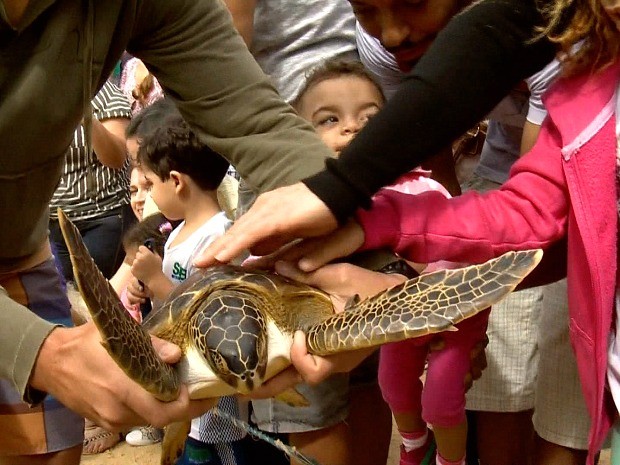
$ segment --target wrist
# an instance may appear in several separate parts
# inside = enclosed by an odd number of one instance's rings
[[[49,383],[56,376],[55,372],[55,368],[60,366],[60,359],[59,354],[66,340],[65,334],[68,329],[56,326],[48,335],[41,346],[34,365],[28,385],[32,388],[42,391],[49,391]]]

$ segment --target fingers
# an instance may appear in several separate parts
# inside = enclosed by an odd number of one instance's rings
[[[302,382],[304,380],[294,366],[291,366],[266,382],[260,387],[254,390],[248,398],[255,399],[261,399],[270,398]]]
[[[307,242],[306,249],[303,257],[298,260],[298,267],[304,271],[313,271],[326,264],[338,258],[345,257],[352,254],[362,246],[365,238],[363,230],[357,222],[350,220],[347,224],[330,235],[326,238],[318,238]]]
[[[261,194],[249,211],[238,220],[224,235],[207,247],[195,261],[196,266],[203,267],[214,265],[218,262],[226,263],[237,257],[248,249],[255,255],[265,255],[273,252],[293,239],[320,236],[337,228],[337,221],[325,204],[302,183],[298,183]]]
[[[165,362],[169,364],[173,364],[178,362],[181,357],[182,353],[180,347],[173,343],[166,341],[155,336],[151,335],[151,339],[153,346],[157,353],[160,358]]]

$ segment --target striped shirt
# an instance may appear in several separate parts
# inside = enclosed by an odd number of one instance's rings
[[[65,162],[62,176],[50,203],[50,217],[56,219],[56,208],[61,207],[70,218],[75,220],[88,219],[104,216],[109,212],[129,203],[129,159],[121,169],[115,169],[104,166],[97,158],[95,153],[87,154],[84,126],[80,125],[74,133],[74,137],[65,157]],[[104,85],[91,102],[93,109],[93,117],[101,121],[114,118],[131,118],[131,112],[128,100],[119,88],[108,81]]]

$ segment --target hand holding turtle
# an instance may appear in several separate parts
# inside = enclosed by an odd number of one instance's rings
[[[135,382],[128,378],[112,359],[101,344],[101,338],[95,325],[91,322],[78,327],[70,328],[57,328],[52,331],[41,348],[30,381],[31,387],[50,393],[65,405],[85,417],[90,419],[107,430],[116,431],[132,426],[150,424],[159,427],[175,421],[186,420],[200,415],[214,405],[214,400],[190,401],[186,387],[182,388],[179,397],[171,402],[160,402]],[[175,363],[181,357],[181,351],[176,345],[159,339],[154,339],[153,344],[159,356],[167,363]]]
[[[238,219],[226,233],[206,248],[194,264],[200,267],[207,267],[218,263],[228,263],[247,249],[257,256],[271,253],[292,240],[301,237],[316,237],[337,229],[337,221],[327,206],[302,183],[297,183],[261,194],[248,212]]]

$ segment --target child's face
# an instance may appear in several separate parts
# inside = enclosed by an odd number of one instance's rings
[[[148,193],[148,183],[141,168],[135,167],[131,170],[130,181],[130,201],[133,212],[140,221],[143,219],[143,213],[145,200]]]
[[[298,110],[300,115],[311,123],[321,138],[336,154],[340,153],[375,114],[379,111],[383,104],[383,99],[375,84],[366,79],[356,76],[343,76],[323,81],[311,87],[301,99]]]
[[[149,192],[153,200],[162,214],[171,220],[176,220],[184,218],[180,210],[179,199],[177,193],[177,183],[173,177],[168,178],[166,181],[162,181],[156,174],[145,166],[142,167]]]

